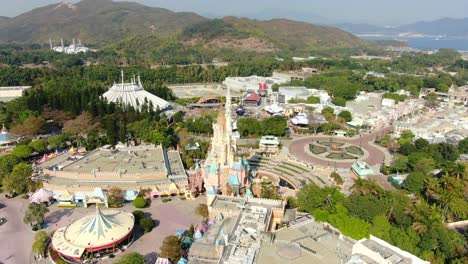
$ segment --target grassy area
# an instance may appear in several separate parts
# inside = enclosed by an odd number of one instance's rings
[[[275,168],[275,170],[287,175],[292,176],[290,177],[294,177],[294,175],[286,171],[279,169],[280,168]]]
[[[310,144],[309,147],[310,151],[314,154],[318,155],[319,154],[325,153],[328,150],[324,147],[313,144]]]
[[[334,181],[337,185],[341,185],[342,186],[344,182],[343,181],[342,177],[337,173],[336,172],[332,172],[330,175],[330,176]]]
[[[356,146],[350,146],[345,148],[347,152],[352,153],[350,154],[360,155],[360,156],[364,155],[364,151],[360,148]]]
[[[353,156],[345,153],[332,153],[326,156],[326,157],[330,159],[340,160],[349,159],[355,159],[357,158]]]
[[[308,170],[297,165],[287,162],[281,162],[281,163],[289,166],[294,167],[303,171],[303,172],[307,172]]]
[[[287,169],[298,174],[302,174],[302,172],[297,171],[289,167],[281,165],[278,165],[278,167],[285,169]]]
[[[339,142],[337,142],[331,141],[333,142],[325,141],[319,141],[321,142],[317,142],[319,143],[317,144],[328,147],[336,146],[340,147],[338,146],[342,146],[346,143]]]

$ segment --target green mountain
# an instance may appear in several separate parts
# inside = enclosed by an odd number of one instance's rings
[[[69,42],[73,37],[80,38],[82,42],[99,48],[112,47],[130,52],[129,47],[135,48],[134,52],[146,52],[157,47],[145,45],[146,41],[163,47],[167,41],[172,43],[176,42],[184,47],[177,47],[178,50],[190,49],[221,50],[237,50],[257,52],[293,51],[306,51],[322,49],[331,49],[354,48],[366,46],[365,42],[353,35],[333,27],[320,26],[284,19],[276,19],[264,21],[233,17],[211,20],[193,13],[181,12],[173,12],[167,9],[148,7],[140,4],[127,2],[114,2],[110,0],[83,0],[75,4],[63,3],[50,5],[39,8],[13,18],[0,20],[0,42],[22,42],[47,43],[50,37],[58,44],[60,37]],[[173,50],[175,46],[171,46],[168,50]]]
[[[173,12],[167,9],[148,7],[140,4],[127,2],[114,2],[110,0],[83,0],[75,4],[63,3],[50,5],[35,9],[0,23],[0,41],[35,42],[47,43],[50,37],[57,41],[61,37],[69,41],[74,37],[78,37],[85,43],[90,43],[96,45],[137,35],[146,34],[172,34],[182,29],[186,26],[206,20],[205,18],[193,13],[181,12]]]

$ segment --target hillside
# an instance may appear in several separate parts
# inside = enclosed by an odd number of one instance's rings
[[[103,42],[109,42],[136,35],[145,34],[173,34],[188,25],[206,20],[205,18],[193,13],[181,12],[173,12],[166,9],[149,7],[140,4],[127,2],[114,2],[110,0],[83,0],[75,4],[62,3],[44,6],[10,19],[0,24],[0,41],[39,42],[48,42],[49,37],[57,40],[61,37],[67,40],[77,36],[85,43],[99,44]]]
[[[190,39],[209,47],[219,47],[224,48],[229,47],[244,50],[249,48],[258,51],[272,51],[279,50],[302,51],[322,49],[353,48],[362,47],[366,43],[350,33],[331,27],[321,26],[285,19],[276,19],[264,21],[233,17],[226,17],[222,20],[217,19],[209,21],[205,21],[188,27],[182,32],[182,39],[186,40]]]
[[[167,9],[148,7],[140,4],[128,2],[114,2],[110,0],[83,0],[75,4],[63,3],[50,5],[38,8],[13,18],[0,20],[0,42],[48,43],[50,37],[57,45],[62,37],[66,42],[70,42],[73,37],[80,38],[83,43],[99,48],[113,49],[122,55],[132,53],[150,55],[156,50],[161,50],[154,56],[161,57],[167,57],[177,50],[177,56],[182,57],[204,49],[203,53],[212,53],[217,56],[213,51],[226,52],[246,51],[258,53],[276,52],[281,51],[306,52],[314,50],[331,50],[348,48],[367,47],[366,43],[356,36],[333,27],[320,26],[286,19],[275,19],[264,21],[233,17],[226,17],[222,19],[208,19],[194,13],[180,12],[173,12]]]

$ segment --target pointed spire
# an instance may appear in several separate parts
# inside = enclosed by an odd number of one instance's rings
[[[142,87],[141,78],[140,79],[140,74],[138,74],[138,84],[141,88]]]
[[[50,50],[54,50],[53,49],[52,39],[50,38],[49,38]]]
[[[121,81],[122,89],[124,86],[124,72],[122,68],[121,70]]]
[[[62,53],[64,50],[64,42],[62,37],[61,39]]]

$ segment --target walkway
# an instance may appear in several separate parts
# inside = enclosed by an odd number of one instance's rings
[[[367,151],[369,155],[363,160],[371,166],[378,165],[385,161],[388,162],[390,157],[386,154],[384,149],[377,146],[372,143],[375,139],[388,133],[392,130],[392,127],[388,127],[369,134],[366,134],[352,138],[335,137],[325,136],[312,136],[293,140],[289,145],[289,154],[302,161],[307,162],[313,165],[317,164],[323,166],[329,166],[334,167],[336,162],[336,168],[350,168],[354,161],[342,161],[328,160],[311,155],[306,149],[311,142],[318,141],[328,141],[332,138],[337,141],[344,142],[360,146]]]
[[[8,264],[31,263],[32,261],[32,246],[34,239],[34,234],[29,226],[23,222],[23,216],[26,208],[30,201],[16,197],[13,199],[9,199],[5,198],[5,193],[0,193],[0,217],[6,217],[8,222],[1,226],[0,227],[0,236],[1,240],[0,247],[0,263]]]

